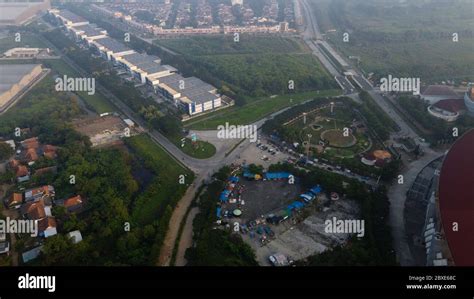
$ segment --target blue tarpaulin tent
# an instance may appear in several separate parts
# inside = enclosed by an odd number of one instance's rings
[[[255,176],[256,175],[247,171],[245,171],[243,175],[245,178],[252,178],[252,180]]]
[[[239,178],[235,176],[231,176],[229,179],[230,182],[234,183],[238,183],[239,182]]]
[[[288,179],[291,175],[290,173],[286,172],[266,172],[264,176],[266,180],[284,179]]]
[[[314,195],[313,195],[309,193],[304,193],[306,194],[301,194],[300,197],[304,199],[306,201],[312,201],[314,199]]]
[[[228,200],[229,194],[230,196],[230,191],[228,190],[224,190],[220,195],[220,200],[223,202],[227,202]]]
[[[317,195],[322,192],[322,188],[318,185],[309,190],[315,195]]]
[[[294,202],[290,204],[287,208],[289,211],[290,209],[290,211],[295,209],[296,210],[300,209],[304,207],[304,204],[303,203],[298,201],[294,201]]]

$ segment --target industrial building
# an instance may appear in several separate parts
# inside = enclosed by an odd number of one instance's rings
[[[2,71],[0,74],[0,111],[3,111],[9,107],[15,100],[20,92],[35,82],[41,75],[43,70],[40,64],[6,64],[2,66]]]
[[[217,92],[217,90],[214,86],[210,85],[195,77],[185,78],[176,74],[171,76],[161,78],[159,83],[156,88],[157,92],[181,106],[189,115],[193,115],[217,108],[222,105],[220,96]]]
[[[117,64],[131,73],[139,68],[143,65],[149,64],[152,63],[161,63],[161,59],[159,57],[155,56],[138,53],[131,53],[133,54],[126,55],[116,59]]]
[[[31,2],[23,1],[0,2],[0,26],[19,26],[24,24],[33,18],[40,13],[45,12],[50,8],[50,0],[46,0],[42,1]]]
[[[85,24],[87,25],[84,25],[73,27],[68,28],[71,33],[76,37],[76,40],[80,41],[82,40],[86,42],[89,46],[89,43],[93,41],[98,39],[107,37],[107,31],[103,29],[93,26],[89,24]]]
[[[108,37],[106,31],[90,24],[83,18],[65,10],[50,10],[50,13],[56,17],[61,23],[66,25],[67,31],[76,38],[77,41],[85,41],[89,47],[96,50],[101,56],[110,61],[116,66],[123,68],[139,82],[145,84],[151,88],[157,93],[162,95],[191,116],[207,111],[213,110],[221,106],[221,97],[214,86],[210,85],[195,77],[185,78],[179,74],[177,69],[168,65],[161,65],[161,59],[156,56],[138,53],[112,38]]]
[[[91,47],[96,48],[101,55],[108,60],[114,62],[121,57],[130,54],[135,53],[135,51],[118,42],[110,37],[105,37],[107,38],[102,38],[91,42]]]
[[[43,51],[49,54],[49,48],[44,48],[46,49],[40,48],[29,48],[19,47],[17,48],[13,48],[8,50],[4,52],[3,56],[7,58],[33,58],[37,56]]]
[[[153,87],[153,82],[160,78],[170,75],[177,72],[177,69],[171,66],[167,65],[160,65],[159,63],[153,62],[153,63],[142,65],[137,68],[133,73],[136,78],[140,80],[141,83],[146,83],[152,87]]]
[[[70,27],[81,26],[89,24],[87,20],[82,17],[75,14],[67,10],[64,10],[50,9],[49,12],[51,15],[55,16],[60,23],[68,28]]]

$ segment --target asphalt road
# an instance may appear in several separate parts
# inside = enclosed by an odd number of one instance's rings
[[[404,191],[408,189],[412,184],[418,172],[430,161],[440,154],[431,149],[428,144],[419,142],[420,137],[373,87],[364,76],[360,70],[355,69],[354,79],[361,85],[362,89],[368,92],[379,106],[401,127],[400,131],[392,134],[390,138],[394,139],[398,137],[411,137],[419,144],[426,154],[422,159],[412,162],[403,169],[401,173],[405,177],[405,181],[403,185],[390,186],[388,193],[390,201],[390,205],[389,222],[392,229],[392,233],[397,259],[401,265],[409,266],[413,264],[413,259],[406,239],[406,235],[404,217],[404,210],[406,197]],[[316,19],[309,5],[306,0],[296,0],[301,4],[295,7],[300,7],[304,22],[302,36],[307,43],[315,38],[319,40],[322,38]],[[314,53],[328,69],[332,73],[327,66],[327,58],[321,59],[321,51],[314,50]],[[314,49],[311,45],[309,46]]]

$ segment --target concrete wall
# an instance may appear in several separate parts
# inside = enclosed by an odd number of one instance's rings
[[[16,95],[26,86],[30,83],[38,76],[39,76],[42,71],[41,65],[36,65],[38,66],[34,67],[30,73],[21,78],[19,82],[15,84],[8,90],[2,94],[0,96],[0,107],[2,110],[4,106]]]

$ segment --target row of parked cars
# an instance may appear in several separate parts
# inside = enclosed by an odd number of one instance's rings
[[[260,142],[260,141],[258,142],[257,142],[256,146],[263,151],[267,151],[272,155],[274,155],[280,152],[279,151],[278,149],[275,149]]]

